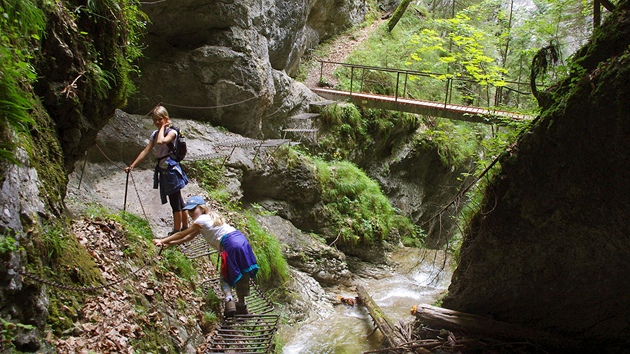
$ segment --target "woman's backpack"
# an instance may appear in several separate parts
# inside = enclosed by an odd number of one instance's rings
[[[182,161],[185,157],[187,152],[187,148],[186,139],[180,129],[176,127],[172,126],[165,130],[164,136],[167,136],[171,129],[175,130],[177,132],[175,140],[166,144],[170,152],[168,156],[173,160],[177,162]],[[159,160],[165,156],[156,158]],[[154,139],[157,139],[157,135],[155,135]]]
[[[187,146],[185,137],[179,128],[173,126],[169,129],[173,129],[177,132],[177,136],[174,141],[167,144],[168,147],[171,152],[169,156],[172,160],[174,160],[178,162],[182,161],[185,157],[187,152]]]

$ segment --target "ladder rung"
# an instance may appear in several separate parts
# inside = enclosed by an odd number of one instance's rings
[[[290,128],[289,128],[281,130],[284,132],[316,132],[319,130],[317,129],[306,129]]]
[[[228,147],[249,147],[259,145],[263,142],[261,140],[246,138],[243,139],[240,139],[229,141],[224,142],[216,143],[217,146]]]
[[[321,114],[315,113],[303,113],[291,117],[289,118],[298,120],[301,119],[309,119],[314,118],[319,116]]]

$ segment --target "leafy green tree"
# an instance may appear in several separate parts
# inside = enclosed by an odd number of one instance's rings
[[[458,89],[469,103],[480,93],[480,89],[485,89],[485,96],[484,103],[488,105],[490,93],[489,86],[504,86],[507,70],[499,65],[497,61],[500,38],[494,35],[496,24],[484,25],[491,14],[490,9],[495,7],[483,5],[492,5],[490,1],[479,5],[474,5],[458,13],[453,18],[430,20],[429,26],[411,38],[411,44],[417,46],[417,50],[411,55],[411,60],[420,62],[433,55],[427,55],[433,52],[438,55],[438,62],[428,69],[440,73],[445,73],[436,77],[443,79],[468,77],[473,80],[469,82],[462,81]]]

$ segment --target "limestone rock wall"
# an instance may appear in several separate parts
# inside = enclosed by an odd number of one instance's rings
[[[319,98],[301,84],[290,79],[297,71],[302,55],[325,39],[362,21],[367,10],[367,4],[362,0],[264,1],[260,0],[232,1],[188,1],[158,2],[143,5],[143,9],[151,19],[144,60],[140,64],[143,75],[136,80],[140,94],[131,100],[127,110],[134,113],[147,113],[157,102],[163,102],[173,117],[188,117],[224,126],[236,133],[259,138],[271,138],[281,136],[280,128],[289,116],[306,111],[310,102]]]

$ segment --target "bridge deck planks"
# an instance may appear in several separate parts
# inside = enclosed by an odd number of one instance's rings
[[[500,110],[485,109],[478,107],[450,104],[421,100],[416,100],[390,96],[351,92],[320,88],[311,88],[311,90],[324,98],[334,100],[348,100],[352,103],[370,108],[394,110],[445,118],[481,123],[495,123],[502,124],[501,119],[509,119],[518,121],[529,120],[534,118],[528,115]]]

